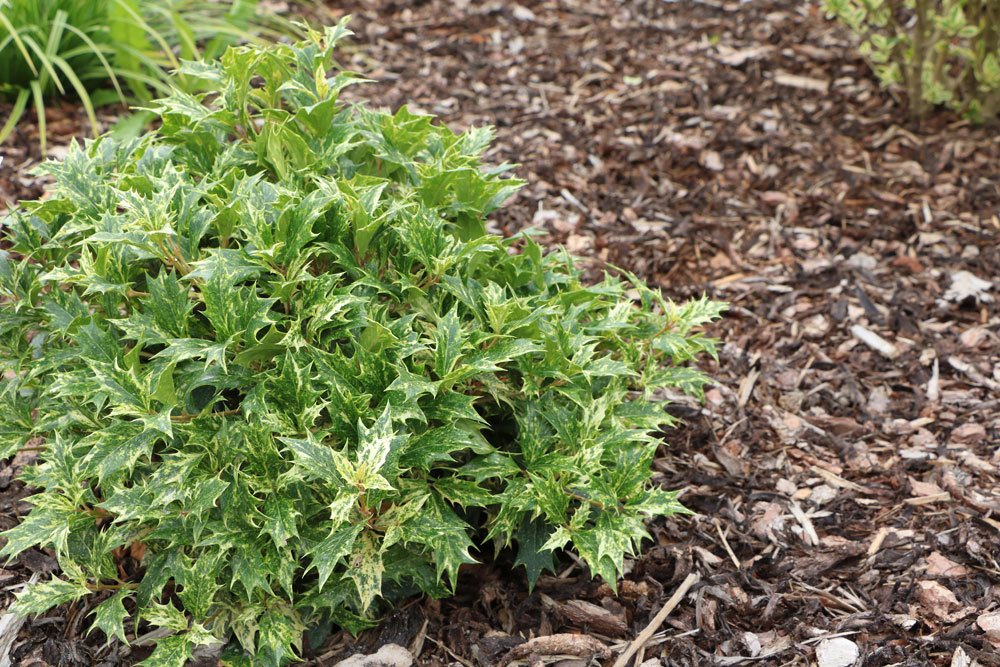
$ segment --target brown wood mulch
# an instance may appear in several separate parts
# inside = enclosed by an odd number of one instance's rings
[[[354,13],[357,37],[345,63],[379,80],[363,94],[388,107],[407,102],[458,126],[491,123],[499,129],[492,160],[517,162],[530,186],[495,219],[504,234],[532,225],[587,260],[596,273],[608,262],[634,271],[679,299],[705,293],[733,304],[727,318],[711,331],[723,343],[704,406],[680,398],[671,408],[687,425],[667,433],[655,477],[669,488],[684,488],[683,501],[697,514],[653,522],[651,542],[614,593],[567,558],[559,575],[544,578],[531,594],[502,560],[467,570],[457,597],[440,601],[412,600],[357,640],[336,632],[307,653],[320,666],[391,642],[409,647],[421,665],[563,664],[654,665],[1000,665],[1000,283],[1000,135],[995,128],[974,128],[942,112],[917,126],[906,119],[904,106],[878,88],[844,32],[825,20],[816,3],[791,1],[523,0],[519,2],[356,0],[330,3],[334,14]],[[76,613],[63,611],[27,623],[12,649],[22,665],[130,664],[84,633]],[[10,201],[39,194],[39,185],[25,174],[33,125],[26,121],[18,145],[0,146],[0,197]],[[0,527],[9,527],[22,510],[13,462],[0,463]],[[45,554],[31,553],[0,570],[4,590],[54,566]],[[683,582],[688,591],[664,607]]]

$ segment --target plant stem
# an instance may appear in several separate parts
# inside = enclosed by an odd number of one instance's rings
[[[925,108],[923,96],[923,76],[927,47],[928,20],[933,0],[916,0],[915,6],[916,14],[916,24],[913,45],[913,61],[910,68],[908,85],[910,98],[910,112],[914,120],[918,120],[923,117]]]

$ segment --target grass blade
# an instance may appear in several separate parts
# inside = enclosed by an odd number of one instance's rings
[[[150,26],[138,11],[134,0],[112,0],[112,6],[118,7],[133,25],[131,27],[141,29],[144,35],[156,42],[173,67],[179,68],[180,64],[173,52],[172,48],[161,34]]]
[[[47,77],[50,77],[61,95],[65,93],[65,89],[45,51],[38,44],[32,37],[28,36],[24,41],[36,54],[41,62],[43,69],[33,83],[37,83],[41,89],[48,85]]]
[[[14,130],[18,122],[23,115],[27,105],[28,100],[31,94],[29,90],[23,88],[19,93],[14,104],[9,117],[2,128],[0,128],[0,145],[4,142]]]
[[[37,68],[27,49],[25,44],[18,31],[7,16],[4,11],[0,10],[0,26],[7,30],[10,36],[13,40],[33,74],[37,77],[39,73]]]
[[[152,51],[152,46],[144,32],[133,17],[137,15],[137,8],[133,0],[115,0],[107,6],[109,33],[112,47],[115,51],[115,64],[119,71],[126,70],[137,71],[143,67],[136,54]],[[137,81],[131,78],[126,78],[127,83],[133,94],[140,99],[149,99],[148,91]]]
[[[182,58],[188,60],[196,60],[199,56],[199,50],[197,44],[195,35],[191,25],[180,12],[173,10],[169,12],[169,19],[177,35],[180,45]]]
[[[83,41],[93,54],[97,57],[123,104],[127,102],[114,70],[99,46],[84,32],[71,24],[67,24],[65,28],[71,32]],[[71,56],[67,53],[62,56],[67,59]]]
[[[91,127],[92,135],[96,138],[99,134],[99,128],[94,107],[92,101],[86,88],[80,80],[70,65],[62,58],[58,56],[52,56],[50,60],[63,72],[65,76],[77,93],[88,117]]]
[[[47,155],[47,136],[45,112],[45,106],[42,88],[39,78],[30,82],[30,87],[33,94],[33,99],[36,112],[41,154]]]
[[[118,67],[115,70],[119,79],[127,81],[132,81],[141,83],[160,94],[169,94],[171,90],[171,86],[166,82],[165,77],[157,77],[141,70],[129,70]],[[150,97],[147,91],[146,98]]]

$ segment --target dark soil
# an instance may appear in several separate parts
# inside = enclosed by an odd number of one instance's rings
[[[672,408],[687,426],[665,434],[657,482],[685,490],[682,499],[697,514],[653,522],[653,540],[614,593],[566,557],[560,575],[543,579],[530,595],[521,573],[510,574],[502,562],[467,569],[457,597],[443,601],[413,600],[356,640],[339,632],[307,655],[320,666],[390,642],[410,647],[423,665],[559,662],[550,655],[556,641],[507,652],[530,638],[575,632],[564,651],[594,654],[594,640],[611,650],[610,666],[691,572],[701,578],[655,631],[633,663],[646,665],[846,665],[828,661],[834,637],[849,640],[860,649],[855,665],[1000,665],[1000,135],[992,128],[974,128],[942,112],[918,126],[907,121],[905,106],[878,88],[847,34],[826,20],[814,2],[661,0],[474,0],[332,2],[332,12],[354,14],[357,36],[344,64],[380,80],[362,93],[378,103],[394,107],[406,102],[461,128],[473,124],[495,124],[499,139],[491,160],[517,162],[528,187],[494,219],[503,234],[534,225],[553,243],[587,257],[595,274],[610,263],[636,272],[678,300],[704,293],[731,302],[730,314],[711,333],[723,341],[718,363],[705,363],[716,382],[703,406],[679,398]],[[21,665],[128,664],[132,658],[86,634],[85,610],[65,609],[25,624],[12,652]],[[21,144],[0,147],[0,195],[9,201],[38,196],[41,186],[23,170],[37,158],[36,132],[29,119],[16,136]],[[27,507],[13,475],[22,460],[0,463],[0,528],[8,528]],[[31,552],[0,571],[0,582],[8,589],[55,566],[46,554]],[[71,122],[65,135],[81,131],[80,114],[60,110]]]

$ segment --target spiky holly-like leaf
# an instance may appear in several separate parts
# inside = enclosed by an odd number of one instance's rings
[[[526,518],[515,534],[518,551],[515,564],[524,566],[526,571],[529,589],[533,588],[542,572],[547,571],[553,571],[555,563],[553,550],[544,547],[550,536],[551,530],[541,519],[530,520]]]
[[[128,643],[125,633],[124,620],[128,614],[124,606],[123,601],[129,593],[126,589],[114,593],[96,607],[93,611],[94,620],[92,628],[101,630],[109,640],[116,639],[126,644]]]
[[[31,584],[23,591],[17,594],[15,602],[11,608],[11,612],[20,616],[27,616],[41,613],[57,605],[76,600],[91,593],[89,589],[79,582],[67,581],[57,577],[54,577],[48,581]]]

